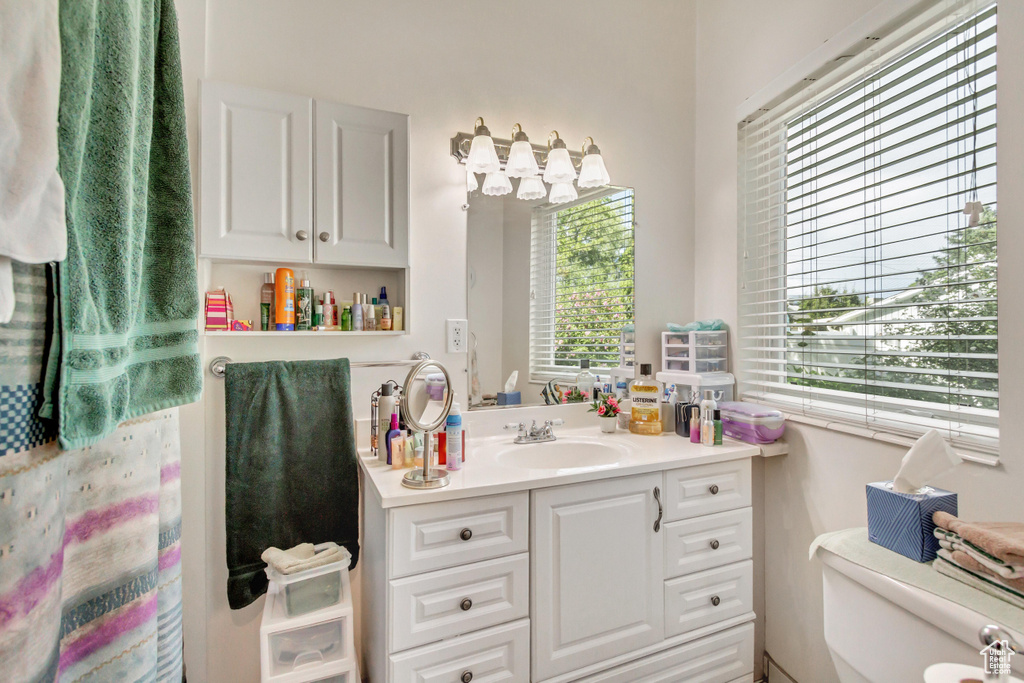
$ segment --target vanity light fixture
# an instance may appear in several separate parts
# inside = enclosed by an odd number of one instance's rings
[[[544,183],[539,175],[531,175],[533,176],[521,177],[519,187],[516,197],[522,200],[535,200],[544,198],[547,193]]]
[[[512,191],[512,184],[508,177],[504,171],[500,170],[486,174],[482,190],[483,194],[491,196],[502,196],[508,194]]]
[[[521,124],[517,123],[513,126],[512,137],[513,142],[509,150],[506,166],[506,174],[511,178],[522,178],[540,175],[540,170],[533,149],[526,134],[522,130]]]
[[[488,174],[500,171],[500,164],[490,132],[484,123],[483,117],[478,117],[475,122],[474,133],[467,162],[467,167],[470,172]]]
[[[479,188],[479,184],[476,178],[475,173],[467,169],[467,192],[473,192]]]
[[[579,197],[576,189],[572,182],[571,182],[557,183],[552,184],[549,200],[550,204],[560,204],[574,201]]]
[[[607,171],[599,149],[590,136],[584,139],[583,152],[583,157],[579,174],[578,184],[581,189],[599,187],[610,184],[610,177]]]
[[[572,183],[577,177],[576,171],[564,142],[559,136],[558,131],[552,131],[549,136],[548,143],[549,150],[546,162],[546,166],[543,177],[545,182],[552,184]]]

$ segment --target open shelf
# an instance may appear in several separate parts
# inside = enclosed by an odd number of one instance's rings
[[[200,331],[200,336],[215,337],[309,337],[368,336],[384,337],[389,336],[399,336],[407,334],[406,330],[398,331],[308,331],[304,330],[298,331],[229,331],[216,330],[212,331]]]

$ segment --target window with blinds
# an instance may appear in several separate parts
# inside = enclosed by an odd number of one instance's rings
[[[602,188],[598,194],[583,197],[573,204],[539,208],[534,211],[531,236],[530,381],[573,380],[579,371],[580,359],[590,359],[592,371],[618,366],[620,335],[623,327],[634,322],[634,194],[632,189]]]
[[[885,38],[868,38],[879,44],[850,57],[850,67],[833,67],[820,79],[809,78],[805,87],[740,124],[741,287],[740,374],[742,394],[795,412],[862,427],[875,433],[913,436],[935,427],[962,449],[994,453],[998,447],[998,377],[996,143],[996,6],[992,3],[947,2],[945,13]]]

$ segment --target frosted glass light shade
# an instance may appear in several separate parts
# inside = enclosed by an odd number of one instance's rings
[[[517,194],[517,198],[523,200],[534,200],[544,198],[547,192],[543,182],[539,175],[534,175],[521,178]]]
[[[492,138],[488,135],[476,135],[472,140],[469,155],[467,159],[467,167],[470,172],[488,174],[496,172],[500,170],[500,163],[494,145]]]
[[[482,190],[483,194],[491,196],[500,196],[508,194],[512,191],[512,184],[507,176],[504,172],[499,171],[486,174]]]
[[[478,189],[479,185],[475,175],[471,170],[467,170],[467,192],[472,192]]]
[[[572,183],[576,178],[576,171],[572,163],[568,150],[563,147],[551,149],[548,155],[545,171],[543,177],[545,182],[552,184]]]
[[[553,204],[560,204],[576,200],[578,196],[576,189],[571,182],[553,184],[551,190],[549,198],[549,202]]]
[[[513,143],[510,149],[508,159],[506,163],[506,173],[510,178],[534,176],[539,175],[540,171],[533,150],[532,146],[527,140],[522,140]]]
[[[581,189],[586,188],[591,188],[604,186],[610,184],[610,177],[607,172],[602,156],[596,153],[592,153],[584,155],[579,175],[578,185]]]

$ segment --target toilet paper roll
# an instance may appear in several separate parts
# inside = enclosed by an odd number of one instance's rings
[[[924,674],[924,683],[985,683],[990,680],[997,679],[986,679],[983,669],[979,667],[953,663],[938,663],[928,667]],[[1024,683],[1020,678],[1008,676],[997,680],[1001,683]]]

